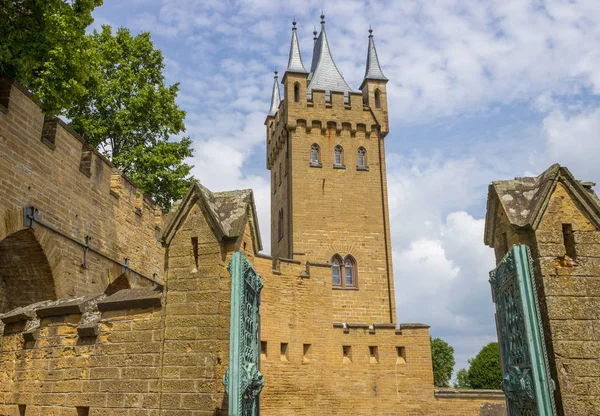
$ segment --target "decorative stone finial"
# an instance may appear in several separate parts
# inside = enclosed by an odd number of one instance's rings
[[[274,72],[274,78],[278,78],[278,72],[276,69]]]
[[[293,23],[293,27],[292,30],[296,30],[296,26],[297,22],[296,21],[295,16],[294,14],[292,25]]]
[[[373,31],[370,23],[369,28],[369,37],[373,37],[372,32],[373,34]]]
[[[317,34],[318,34],[316,27],[316,25],[314,25],[313,35],[313,39],[316,43],[317,38]]]
[[[320,16],[321,20],[321,24],[325,24],[325,16],[322,8],[322,12]]]

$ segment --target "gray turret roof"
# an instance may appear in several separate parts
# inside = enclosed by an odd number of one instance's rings
[[[374,43],[373,36],[372,34],[373,30],[369,27],[369,39],[367,59],[365,74],[364,80],[382,80],[386,81],[388,80],[383,73],[380,66],[376,49]]]
[[[298,39],[297,35],[296,24],[296,20],[293,21],[292,36],[287,71],[288,72],[303,73],[307,73],[307,72],[302,62]]]
[[[277,112],[281,101],[277,71],[275,71],[273,88],[272,95],[271,104],[269,114],[270,116],[274,116]]]
[[[321,15],[321,31],[314,45],[313,55],[311,69],[311,75],[310,82],[308,86],[308,91],[315,89],[319,89],[327,91],[337,91],[347,93],[352,91],[335,64],[332,57],[327,38],[325,28],[324,15]]]

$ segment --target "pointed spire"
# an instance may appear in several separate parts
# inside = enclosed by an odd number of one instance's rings
[[[289,58],[288,63],[287,72],[303,73],[307,73],[307,72],[302,62],[297,33],[295,16],[294,16],[292,32],[292,38],[290,48]]]
[[[380,66],[373,38],[373,31],[370,24],[369,29],[369,39],[367,60],[365,73],[364,80],[382,80],[386,81],[388,80],[383,73]]]
[[[317,89],[322,89],[328,91],[338,91],[346,93],[352,91],[344,79],[334,62],[332,57],[327,38],[325,28],[325,17],[323,13],[321,15],[321,31],[314,45],[312,61],[310,82],[308,86],[308,90]]]
[[[278,71],[274,71],[274,80],[272,96],[271,104],[269,114],[269,116],[274,116],[277,112],[281,101],[280,94],[278,78]]]

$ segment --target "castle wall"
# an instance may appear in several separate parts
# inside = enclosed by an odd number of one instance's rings
[[[483,403],[503,405],[505,396],[495,391],[485,396],[478,392],[469,397],[460,397],[434,394],[429,331],[425,324],[401,324],[398,331],[395,324],[373,321],[337,321],[333,306],[336,301],[331,285],[331,266],[326,264],[310,263],[280,259],[275,262],[275,270],[271,258],[256,257],[253,264],[265,283],[261,296],[261,368],[265,381],[265,386],[261,394],[261,415],[313,415],[320,414],[343,415],[394,415],[403,414],[426,415],[479,415]]]
[[[558,183],[550,198],[547,208],[535,233],[534,253],[538,291],[541,297],[546,333],[546,341],[551,358],[553,377],[557,382],[557,399],[561,414],[572,416],[596,414],[600,406],[600,233],[562,184]],[[575,255],[571,258],[563,233],[563,224],[571,224]]]
[[[132,286],[143,286],[152,283],[139,275],[160,280],[164,278],[163,261],[163,250],[158,240],[163,221],[163,214],[125,177],[97,152],[89,148],[59,120],[45,118],[40,108],[18,84],[2,79],[0,83],[0,198],[0,242],[25,230],[23,209],[30,205],[38,209],[40,221],[56,230],[37,224],[31,230],[44,255],[24,254],[35,251],[34,243],[24,247],[17,245],[19,238],[10,239],[0,250],[5,250],[5,257],[15,258],[20,252],[21,264],[29,264],[27,280],[43,282],[48,279],[46,260],[50,268],[53,286],[37,293],[0,302],[5,305],[4,311],[42,299],[57,299],[101,292],[122,273],[121,267],[93,251],[98,251],[118,261],[128,258],[130,269],[140,272],[127,274]],[[3,285],[17,285],[20,269],[4,270]],[[83,245],[86,235],[90,237],[86,268],[82,266],[84,255]]]

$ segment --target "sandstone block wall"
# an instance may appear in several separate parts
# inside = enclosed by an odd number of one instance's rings
[[[163,222],[162,210],[153,205],[133,184],[98,153],[87,147],[79,137],[68,130],[63,123],[54,119],[46,119],[40,108],[18,84],[2,78],[0,82],[0,196],[0,272],[3,276],[0,291],[0,312],[45,299],[57,299],[94,293],[102,293],[111,282],[121,275],[123,270],[114,263],[89,249],[87,257],[87,268],[82,267],[84,247],[68,238],[83,243],[89,235],[89,247],[119,261],[128,260],[130,268],[146,276],[160,281],[164,278],[163,261],[163,250],[158,240]],[[24,225],[23,208],[33,206],[39,210],[40,220],[66,235],[65,236],[40,225],[31,230]],[[128,277],[132,286],[148,285],[149,281],[132,272]]]
[[[549,352],[552,356],[554,377],[557,382],[559,405],[565,415],[579,416],[597,414],[600,408],[600,231],[593,225],[583,209],[572,198],[560,182],[552,194],[546,210],[538,228],[535,232],[535,255],[539,292],[544,298],[545,320]],[[571,224],[575,258],[569,256],[563,233],[563,224]]]

